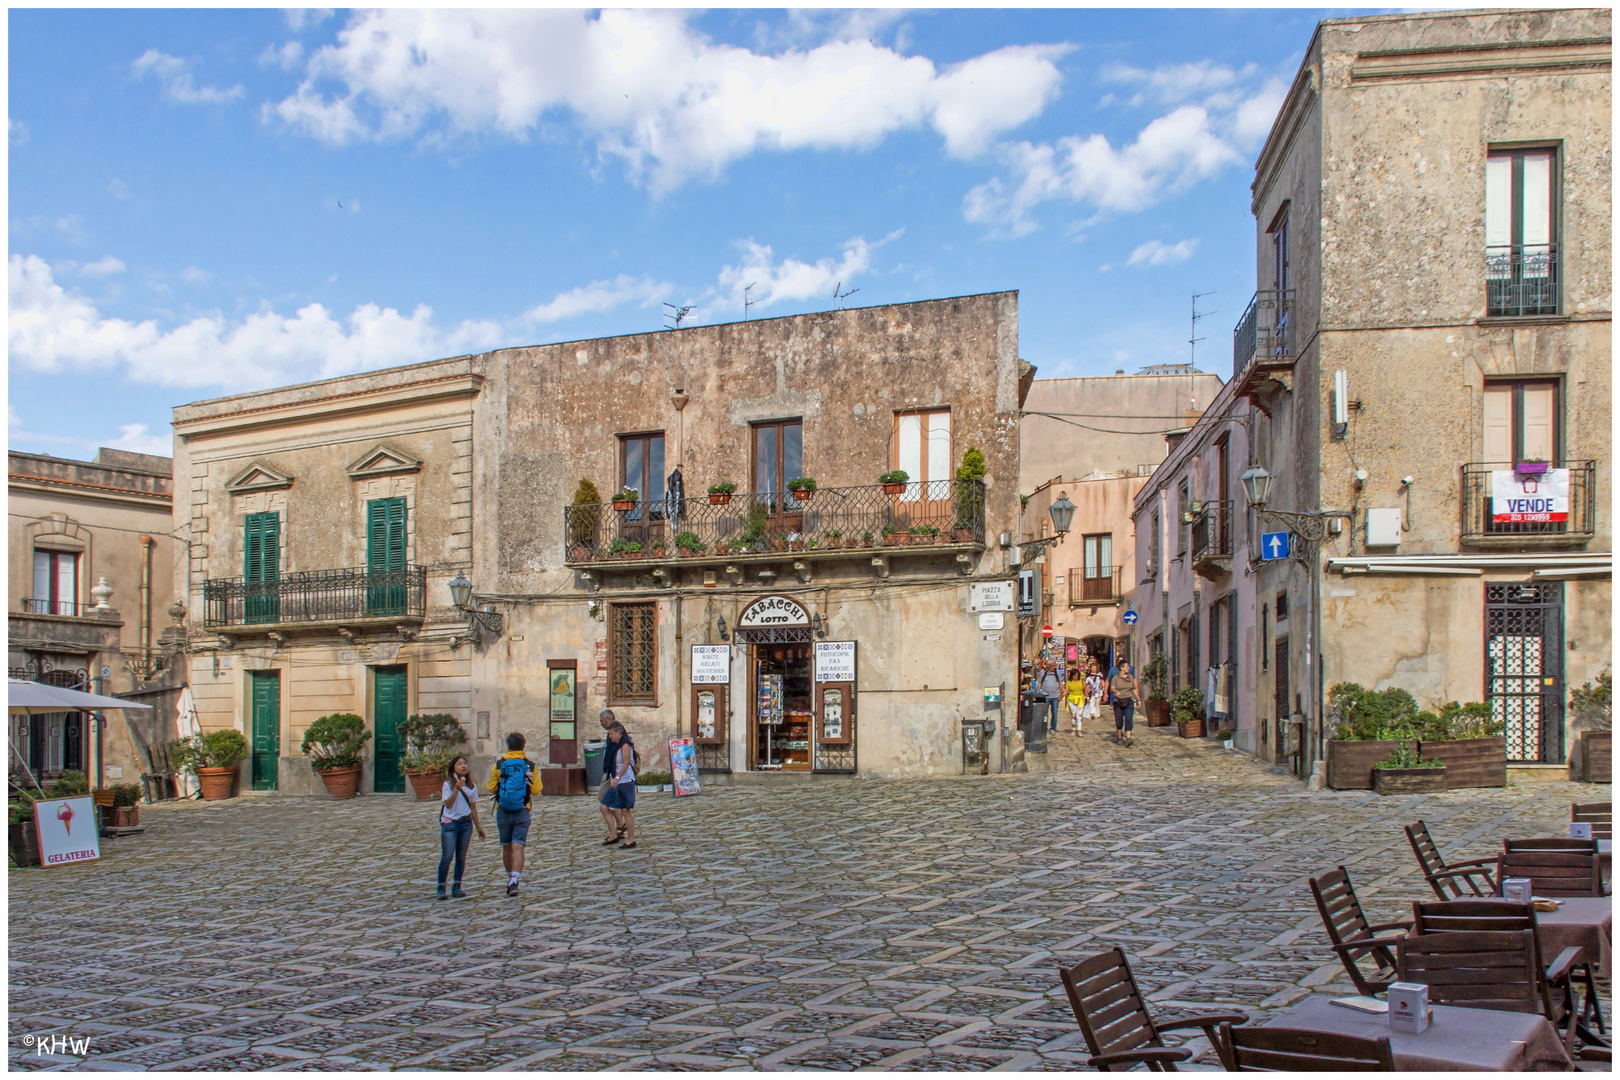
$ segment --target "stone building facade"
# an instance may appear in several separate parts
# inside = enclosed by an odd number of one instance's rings
[[[338,710],[362,714],[375,732],[362,790],[399,790],[397,722],[413,712],[449,712],[461,719],[476,756],[493,757],[508,731],[524,731],[533,757],[559,766],[579,760],[607,705],[636,733],[648,767],[668,766],[667,738],[689,736],[712,783],[739,773],[947,774],[962,771],[962,720],[986,717],[984,689],[1014,680],[1016,632],[982,630],[976,609],[1010,594],[1007,558],[997,539],[1017,527],[1018,411],[1032,371],[1017,358],[1017,294],[1002,293],[491,352],[177,407],[176,523],[193,541],[176,577],[191,609],[191,682],[204,728],[239,725],[257,749],[244,778],[256,788],[315,790],[298,744],[312,719]],[[983,454],[983,468],[959,474],[970,446]],[[456,608],[450,584],[466,581],[469,611]],[[878,478],[897,468],[909,479],[886,490]],[[992,739],[990,770],[1001,768],[1001,741]]]
[[[1407,688],[1422,704],[1488,699],[1507,725],[1509,761],[1527,769],[1560,769],[1569,751],[1567,694],[1611,663],[1611,359],[1612,271],[1611,14],[1606,10],[1534,10],[1378,16],[1321,22],[1257,163],[1251,208],[1256,220],[1258,293],[1235,333],[1234,380],[1185,443],[1188,482],[1203,500],[1222,485],[1235,501],[1236,579],[1207,578],[1214,589],[1232,588],[1239,617],[1235,656],[1241,711],[1261,725],[1247,746],[1271,758],[1281,746],[1305,773],[1323,753],[1325,688],[1342,681]],[[1272,478],[1269,509],[1318,514],[1314,522],[1247,515],[1238,479],[1254,463]],[[1136,501],[1139,528],[1183,483],[1175,456]],[[1226,474],[1198,481],[1191,457],[1204,461],[1219,425],[1232,434]],[[1292,558],[1268,559],[1253,545],[1257,534],[1293,533]],[[1556,500],[1518,517],[1511,496],[1528,480]]]
[[[171,461],[167,458],[104,448],[89,462],[12,451],[8,455],[9,568],[8,667],[11,676],[107,694],[143,691],[172,682],[163,665],[169,651],[161,637],[172,621],[176,543],[173,539]],[[77,713],[10,719],[9,772],[49,776],[71,769],[85,772],[93,783],[131,782],[154,766],[147,754],[152,744],[173,736],[160,715],[107,713],[104,719]]]

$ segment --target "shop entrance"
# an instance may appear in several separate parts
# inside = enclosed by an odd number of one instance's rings
[[[809,633],[804,631],[804,640],[752,644],[749,649],[751,680],[750,768],[755,770],[808,771],[812,768],[811,751],[811,724],[814,712],[812,650]]]

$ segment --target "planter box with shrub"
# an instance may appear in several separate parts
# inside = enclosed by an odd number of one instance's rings
[[[1444,791],[1447,785],[1446,766],[1434,767],[1390,768],[1379,767],[1374,769],[1373,790],[1380,795],[1408,795]]]
[[[170,743],[170,762],[177,773],[191,769],[198,778],[202,799],[207,800],[224,800],[233,796],[240,765],[249,755],[249,746],[243,734],[233,729],[224,729]]]
[[[1376,763],[1387,757],[1398,744],[1396,740],[1349,740],[1331,739],[1326,744],[1326,776],[1328,786],[1335,790],[1372,790],[1374,785],[1373,769]]]
[[[1419,752],[1424,759],[1443,762],[1447,789],[1486,787],[1505,787],[1506,781],[1505,735],[1485,738],[1450,740],[1419,740]]]

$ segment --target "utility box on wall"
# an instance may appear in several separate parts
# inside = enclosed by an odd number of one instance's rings
[[[1366,528],[1366,547],[1394,547],[1399,545],[1401,538],[1401,521],[1402,511],[1398,508],[1372,508],[1367,511]]]

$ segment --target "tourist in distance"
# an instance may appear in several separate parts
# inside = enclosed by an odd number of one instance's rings
[[[1113,703],[1116,725],[1116,740],[1129,746],[1133,741],[1133,710],[1138,691],[1137,681],[1131,671],[1131,664],[1122,661],[1119,665],[1119,672],[1110,682],[1109,687]]]
[[[507,751],[493,764],[487,788],[496,798],[496,819],[499,840],[502,846],[503,863],[509,877],[506,893],[510,897],[518,894],[530,821],[533,796],[540,794],[542,789],[540,774],[534,762],[525,757],[526,738],[519,732],[511,732],[506,737]]]
[[[467,757],[458,755],[450,762],[441,792],[441,857],[437,878],[437,899],[446,900],[446,882],[452,859],[454,863],[453,888],[450,895],[459,898],[465,896],[462,886],[465,863],[472,832],[475,828],[481,840],[487,838],[478,813],[478,794]]]
[[[634,809],[636,794],[635,769],[638,763],[638,755],[634,743],[621,723],[615,720],[610,726],[610,731],[616,735],[619,745],[616,757],[611,764],[613,771],[609,780],[609,791],[605,797],[607,806],[616,812],[616,816],[621,825],[623,841],[620,845],[621,850],[635,849],[637,845],[635,833]]]
[[[1040,677],[1038,689],[1046,697],[1049,713],[1048,731],[1056,733],[1058,726],[1058,713],[1059,703],[1064,695],[1064,688],[1058,678],[1054,663],[1047,662]]]
[[[1067,704],[1074,733],[1077,737],[1082,734],[1083,711],[1086,706],[1086,687],[1081,668],[1077,665],[1070,670],[1067,685]]]
[[[609,801],[609,793],[612,789],[611,781],[614,774],[623,737],[619,733],[624,731],[611,709],[603,709],[599,715],[599,721],[606,734],[602,764],[602,780],[598,790],[599,809],[607,826],[608,835],[601,845],[610,848],[624,838],[625,828],[618,812]]]
[[[1100,711],[1103,699],[1106,694],[1106,683],[1094,658],[1089,665],[1089,671],[1085,680],[1085,703],[1084,714],[1087,719],[1100,720]]]

